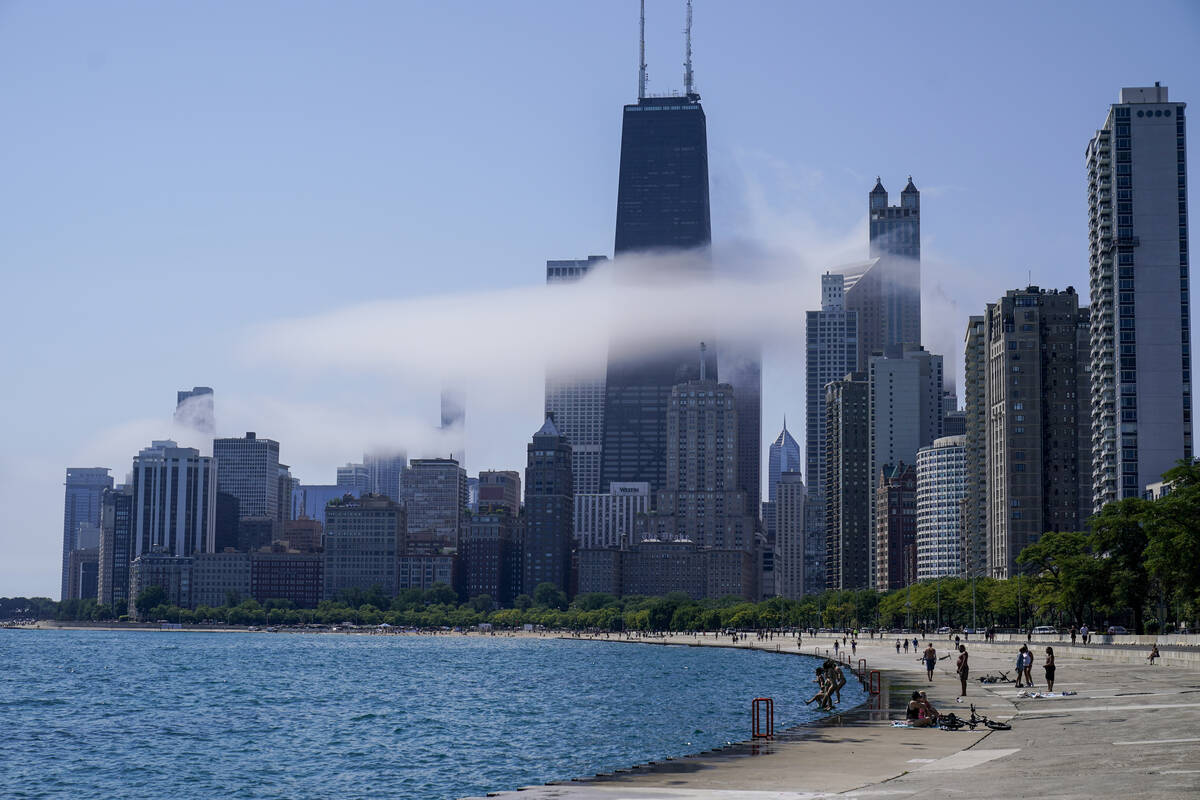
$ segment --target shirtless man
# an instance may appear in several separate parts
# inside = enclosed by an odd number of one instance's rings
[[[933,682],[933,675],[937,660],[936,650],[930,641],[922,656],[927,673],[927,678],[929,682]]]
[[[833,692],[836,698],[836,703],[840,703],[840,689],[846,685],[846,679],[840,665],[835,662],[832,662],[827,665],[827,674],[833,683]]]
[[[833,691],[834,682],[828,678],[825,672],[822,668],[815,669],[815,680],[818,685],[818,692],[804,702],[808,705],[819,699],[819,707],[823,710],[829,710],[833,707],[830,697]]]

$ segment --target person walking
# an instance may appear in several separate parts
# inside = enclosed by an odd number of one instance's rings
[[[852,656],[856,656],[857,641],[853,637],[850,642],[852,651]]]
[[[1070,637],[1072,646],[1074,646],[1076,642],[1077,633],[1077,629],[1073,625],[1070,630]]]
[[[901,648],[901,644],[900,640],[896,640],[895,646],[897,654],[900,654]]]
[[[1016,674],[1016,688],[1022,688],[1025,664],[1025,656],[1027,649],[1025,645],[1021,645],[1017,655],[1015,664]]]
[[[956,664],[956,668],[961,686],[961,693],[958,701],[961,702],[961,699],[967,695],[967,682],[969,675],[968,654],[965,645],[960,644],[958,648],[959,652],[959,656]]]
[[[1089,630],[1086,624],[1083,624],[1080,628],[1080,635],[1083,645],[1087,645],[1089,638]]]
[[[906,637],[903,641],[903,650],[906,655],[909,651],[909,642],[907,638]]]
[[[937,658],[936,651],[931,642],[929,642],[923,654],[923,659],[927,674],[928,681],[932,683],[934,670],[936,666]]]
[[[1046,646],[1046,659],[1044,664],[1044,668],[1048,692],[1053,692],[1055,677],[1055,658],[1052,646]]]
[[[833,646],[835,657],[837,656],[839,647],[839,643],[837,639],[835,637],[833,644]]]

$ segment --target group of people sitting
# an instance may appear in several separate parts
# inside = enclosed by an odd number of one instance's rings
[[[924,691],[913,691],[906,712],[906,722],[913,727],[928,727],[936,725],[941,715],[931,704]]]
[[[840,689],[846,685],[846,679],[840,665],[832,660],[827,660],[823,665],[815,670],[815,678],[818,688],[816,693],[806,701],[806,705],[818,701],[819,708],[824,711],[830,711],[836,703],[840,703]]]

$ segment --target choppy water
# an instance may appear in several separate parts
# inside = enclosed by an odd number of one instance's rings
[[[777,727],[804,722],[816,715],[799,698],[812,694],[811,659],[742,651],[509,638],[0,630],[0,797],[19,798],[450,798],[575,777],[699,751],[749,737],[749,703],[755,695],[775,698]],[[862,691],[853,680],[843,693],[847,706],[860,702]]]

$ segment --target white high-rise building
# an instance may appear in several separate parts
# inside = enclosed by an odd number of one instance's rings
[[[1144,485],[1155,481],[1178,460],[1193,458],[1193,442],[1189,308],[1185,103],[1168,102],[1168,88],[1158,85],[1121,89],[1119,103],[1111,105],[1103,125],[1087,146],[1090,249],[1091,339],[1091,441],[1093,510],[1098,511],[1110,501],[1139,496]]]
[[[949,436],[936,439],[933,444],[920,449],[917,454],[916,564],[917,580],[962,575],[962,518],[967,485],[965,436]]]
[[[646,482],[613,482],[608,493],[576,494],[574,498],[574,538],[578,549],[594,549],[624,547],[636,544],[636,516],[650,511],[650,485]]]
[[[366,464],[352,462],[336,468],[336,485],[344,491],[359,496],[372,490],[370,471]],[[399,478],[397,474],[396,480],[398,489]]]
[[[605,380],[604,363],[581,364],[577,370],[547,370],[545,393],[545,414],[553,416],[556,428],[567,437],[572,449],[573,484],[577,494],[600,494],[600,474],[605,395]],[[581,279],[597,265],[607,261],[607,257],[593,255],[585,259],[569,260],[550,260],[546,262],[547,284],[565,283]]]
[[[179,447],[173,440],[152,441],[151,446],[140,451],[133,461],[131,492],[133,496],[133,544],[131,558],[145,553],[164,552],[174,556],[184,557],[215,550],[216,499],[218,484],[214,458],[201,456],[196,449]]]

